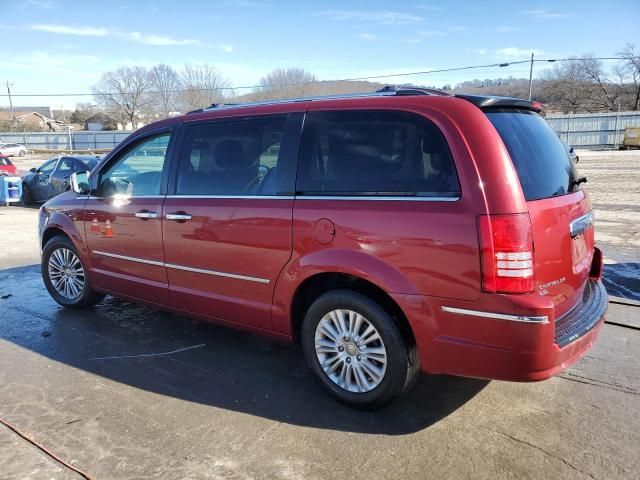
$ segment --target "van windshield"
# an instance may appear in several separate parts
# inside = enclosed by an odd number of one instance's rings
[[[553,131],[541,116],[533,112],[522,110],[506,109],[485,112],[500,135],[509,153],[519,177],[525,198],[528,201],[564,195],[572,192],[579,188],[575,183],[578,176],[574,165],[562,144]]]

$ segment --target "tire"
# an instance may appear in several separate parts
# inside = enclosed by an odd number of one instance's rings
[[[26,154],[25,150],[20,150],[19,153],[19,157],[24,157]]]
[[[46,244],[43,250],[41,266],[41,271],[44,283],[50,295],[56,302],[64,307],[78,309],[91,307],[101,301],[106,296],[91,289],[90,279],[86,273],[87,269],[83,265],[77,250],[69,238],[61,234],[50,239]],[[71,280],[60,283],[60,278],[66,275],[56,265],[67,266],[70,272],[83,272],[72,276],[79,282],[82,278],[82,287]],[[67,283],[66,288],[61,286]]]
[[[327,292],[314,301],[306,313],[303,324],[301,342],[307,364],[324,389],[336,400],[353,408],[364,410],[374,410],[387,405],[412,387],[419,373],[419,364],[416,347],[406,342],[394,320],[382,307],[370,298],[360,293],[342,289]],[[341,365],[332,373],[327,373],[320,362]],[[340,318],[340,311],[344,322],[342,332],[349,336],[340,335],[335,343],[332,339],[339,330]],[[370,325],[376,330],[372,334],[366,335]],[[379,359],[383,356],[378,352],[384,351],[386,365]],[[366,340],[376,338],[376,332],[381,340]],[[334,329],[330,331],[326,328],[333,325]],[[343,373],[349,371],[347,365],[351,367],[351,373]],[[320,343],[320,352],[315,346]],[[362,320],[357,320],[358,314]]]
[[[32,194],[29,187],[26,183],[23,183],[22,188],[22,201],[24,205],[30,205],[34,203]]]

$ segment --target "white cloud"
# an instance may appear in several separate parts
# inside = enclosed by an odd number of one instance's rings
[[[468,28],[465,26],[455,25],[457,26],[452,26],[447,29],[451,32],[459,32],[466,31]]]
[[[329,10],[316,13],[317,15],[329,17],[335,20],[346,21],[351,21],[374,22],[384,24],[405,24],[421,22],[423,18],[416,15],[406,13],[391,11],[368,11],[346,10]]]
[[[364,32],[362,33],[360,33],[356,34],[356,37],[362,39],[362,40],[371,41],[375,40],[377,38],[375,34]]]
[[[427,11],[438,12],[443,10],[444,9],[438,6],[437,6],[422,4],[424,5],[416,5],[416,8],[421,9]]]
[[[547,19],[554,18],[564,18],[569,16],[568,14],[564,13],[555,12],[548,9],[540,8],[538,9],[527,10],[520,13],[538,18],[543,18]]]
[[[512,57],[529,57],[533,53],[536,55],[541,55],[545,53],[544,51],[537,49],[523,49],[516,47],[508,47],[500,49],[494,51],[495,54],[499,56]]]
[[[233,46],[229,44],[226,44],[222,43],[215,46],[215,47],[226,53],[232,53],[233,51]]]
[[[89,36],[103,37],[108,35],[109,31],[105,28],[88,26],[74,26],[55,24],[36,24],[29,27],[31,30],[66,35]]]
[[[145,45],[154,46],[188,46],[213,47],[230,54],[233,50],[233,46],[225,43],[214,45],[206,44],[198,40],[187,38],[177,38],[165,35],[152,34],[148,34],[136,31],[126,31],[86,25],[82,26],[55,24],[36,24],[29,27],[30,30],[50,33],[54,34],[78,36],[93,37],[105,37],[109,36]]]
[[[120,32],[114,31],[112,35],[133,41],[134,42],[154,46],[176,46],[185,45],[200,46],[203,44],[197,40],[189,39],[178,39],[167,36],[151,34],[145,34],[138,32]]]

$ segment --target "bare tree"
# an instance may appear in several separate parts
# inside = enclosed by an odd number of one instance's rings
[[[592,95],[591,99],[595,107],[599,109],[612,111],[617,109],[617,102],[620,91],[620,86],[614,83],[607,75],[601,61],[596,59],[593,55],[586,55],[581,57],[576,63],[579,71],[590,84]]]
[[[543,83],[538,89],[539,93],[538,97],[542,96],[541,100],[552,105],[566,113],[573,113],[590,110],[587,106],[591,100],[592,92],[592,86],[589,80],[580,66],[577,58],[573,57],[568,61],[555,66],[543,78]]]
[[[152,84],[148,71],[142,67],[123,67],[114,71],[106,72],[98,83],[92,89],[97,103],[104,107],[109,113],[125,123],[130,122],[134,128],[144,109],[148,107],[150,100],[149,92]]]
[[[640,110],[640,52],[635,52],[635,44],[627,44],[623,50],[616,54],[624,59],[615,71],[619,76],[625,92],[625,96],[629,98],[628,104],[631,109],[636,111]]]
[[[260,87],[255,91],[256,96],[261,99],[283,99],[301,97],[308,95],[312,92],[314,86],[311,82],[317,82],[317,77],[301,68],[289,68],[287,69],[279,68],[272,71],[260,79],[259,83]]]
[[[219,103],[223,101],[227,95],[227,89],[230,85],[229,81],[213,66],[209,64],[202,64],[194,66],[185,65],[182,74],[182,85],[181,102],[186,110],[192,110],[207,107],[215,103]]]
[[[179,91],[181,87],[181,81],[179,76],[173,68],[164,64],[159,64],[151,68],[149,72],[153,91],[152,95],[154,106],[157,113],[163,118],[169,117],[170,113],[177,109]]]

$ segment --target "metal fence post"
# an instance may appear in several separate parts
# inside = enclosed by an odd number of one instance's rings
[[[618,103],[618,108],[615,119],[614,134],[614,149],[618,149],[619,144],[618,143],[618,128],[620,112],[620,103]]]

